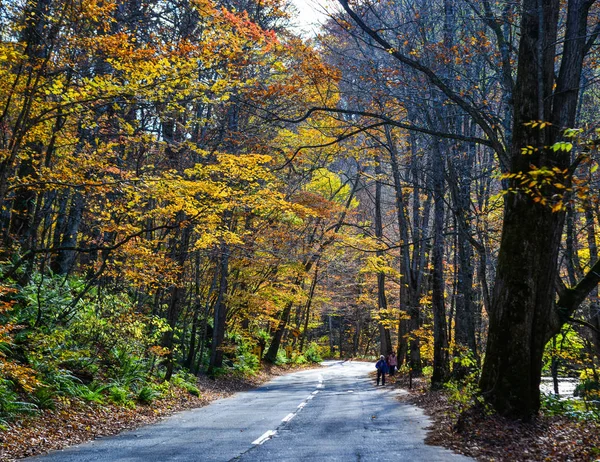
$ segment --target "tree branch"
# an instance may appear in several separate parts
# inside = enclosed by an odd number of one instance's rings
[[[484,115],[465,100],[445,83],[434,71],[415,60],[408,57],[401,53],[374,30],[369,27],[350,7],[347,0],[338,0],[345,11],[362,30],[385,49],[385,51],[402,63],[424,74],[433,85],[439,89],[452,101],[465,111],[484,132],[488,136],[489,140],[487,145],[493,148],[500,157],[506,156],[506,151],[503,145],[500,141],[494,129],[487,122]]]

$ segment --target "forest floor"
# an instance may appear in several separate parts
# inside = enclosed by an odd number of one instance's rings
[[[0,430],[0,461],[7,462],[44,453],[63,448],[153,423],[178,411],[205,406],[214,400],[226,397],[238,392],[253,388],[275,377],[300,368],[317,366],[313,364],[302,366],[281,366],[264,365],[259,373],[250,377],[240,377],[230,376],[213,379],[203,376],[198,379],[199,397],[190,394],[182,389],[173,387],[171,396],[156,400],[150,405],[138,405],[132,408],[108,404],[85,403],[76,399],[57,403],[54,410],[45,410],[12,422],[9,429],[5,431]]]
[[[445,447],[481,461],[584,461],[588,462],[600,460],[600,423],[591,421],[579,421],[563,416],[547,416],[541,415],[529,423],[512,421],[496,415],[487,415],[481,411],[470,411],[460,414],[446,391],[432,391],[428,389],[428,382],[423,379],[415,379],[409,393],[401,395],[399,399],[422,408],[430,417],[433,423],[425,443]],[[396,376],[389,381],[397,387],[408,389],[408,378]]]

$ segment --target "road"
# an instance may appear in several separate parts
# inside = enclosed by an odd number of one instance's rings
[[[430,425],[428,418],[416,407],[401,403],[395,398],[398,391],[388,387],[376,387],[367,374],[375,369],[372,363],[330,361],[324,368],[302,371],[278,377],[259,388],[217,401],[205,407],[179,413],[157,424],[30,459],[42,462],[94,462],[233,461],[249,462],[256,461],[462,461],[472,460],[444,449],[425,445],[426,427]]]

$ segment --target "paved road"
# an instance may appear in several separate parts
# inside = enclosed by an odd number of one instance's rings
[[[217,401],[206,407],[180,413],[157,424],[31,459],[42,462],[97,462],[230,461],[315,461],[471,461],[442,448],[427,446],[423,443],[429,421],[418,408],[398,402],[395,398],[397,391],[384,387],[376,387],[367,374],[373,370],[373,364],[356,362],[327,362],[325,368],[294,373],[279,377],[259,388]]]

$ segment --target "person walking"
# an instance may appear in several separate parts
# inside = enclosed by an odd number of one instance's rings
[[[385,375],[388,371],[389,369],[384,355],[381,355],[375,366],[377,370],[377,386],[379,385],[380,379],[381,377],[382,386],[386,385],[385,384]]]
[[[397,368],[397,359],[395,353],[392,352],[388,357],[387,363],[388,363],[389,370],[389,374],[390,376],[394,376],[396,368]]]

